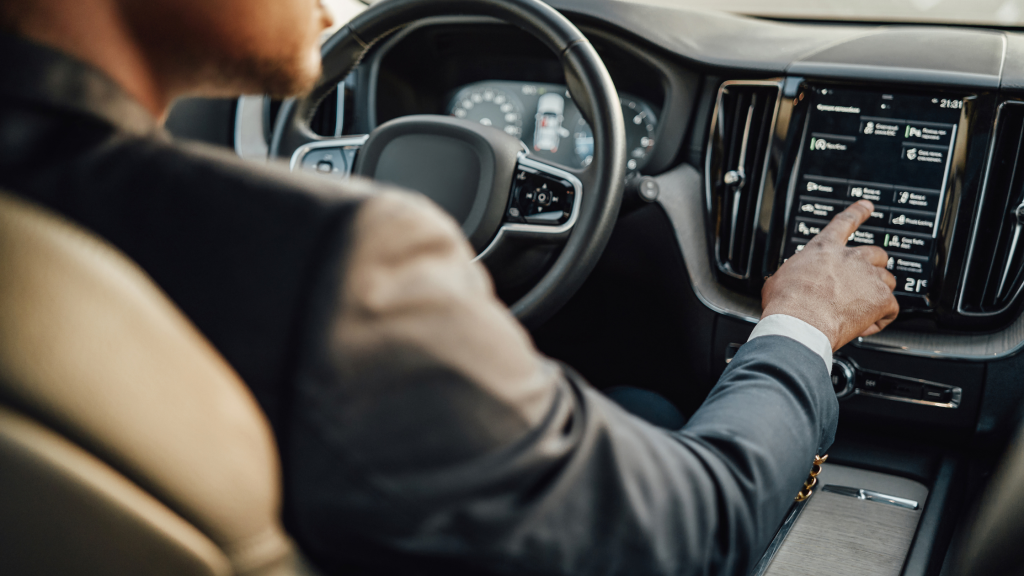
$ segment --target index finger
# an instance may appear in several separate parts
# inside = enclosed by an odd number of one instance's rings
[[[873,204],[867,200],[859,200],[834,217],[830,223],[816,236],[823,241],[837,243],[844,246],[848,239],[863,223],[869,219],[873,212]]]

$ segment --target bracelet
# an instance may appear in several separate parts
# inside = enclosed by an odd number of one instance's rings
[[[822,466],[828,458],[827,454],[823,457],[816,455],[808,478],[804,483],[803,487],[794,499],[797,502],[802,502],[809,498],[813,493],[813,488],[817,482],[817,476],[822,472]]]

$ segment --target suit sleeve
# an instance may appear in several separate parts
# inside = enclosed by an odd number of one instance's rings
[[[497,298],[484,267],[476,263],[456,224],[423,198],[388,191],[365,202],[351,228],[340,235],[311,294],[303,351],[297,363],[291,425],[285,450],[287,525],[313,560],[327,569],[372,569],[386,573],[629,574],[743,574],[756,562],[806,476],[814,454],[831,443],[838,407],[820,356],[786,336],[761,336],[742,347],[704,404],[682,431],[671,432],[649,425],[619,408],[568,368],[540,355],[523,329]]]

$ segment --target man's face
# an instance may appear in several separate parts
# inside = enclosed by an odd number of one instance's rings
[[[208,95],[230,95],[265,92],[280,97],[296,94],[310,89],[320,75],[319,35],[331,24],[330,16],[318,0],[120,0],[123,11],[155,65],[186,86],[169,86],[173,89],[199,90]]]

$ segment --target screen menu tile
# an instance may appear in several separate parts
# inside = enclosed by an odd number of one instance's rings
[[[896,293],[913,296],[926,296],[934,264],[939,213],[946,187],[963,101],[947,97],[874,92],[848,89],[816,88],[810,91],[810,108],[788,222],[788,240],[783,252],[783,261],[797,252],[839,212],[860,198],[874,202],[875,211],[869,220],[849,238],[848,245],[873,245],[883,247],[890,255],[887,267],[897,278]]]

